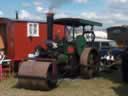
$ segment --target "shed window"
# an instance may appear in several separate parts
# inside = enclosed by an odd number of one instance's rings
[[[28,36],[37,37],[39,36],[39,24],[37,23],[28,23],[27,26],[27,36],[30,37]]]

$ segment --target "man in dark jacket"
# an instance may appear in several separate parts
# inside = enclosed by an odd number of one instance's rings
[[[121,64],[122,70],[122,78],[124,82],[128,83],[128,46],[124,51],[122,55],[122,66]]]

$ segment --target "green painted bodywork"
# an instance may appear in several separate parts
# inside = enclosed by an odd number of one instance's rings
[[[80,36],[77,36],[75,41],[76,49],[77,52],[79,56],[80,56],[82,52],[86,46],[86,40],[84,36],[82,35],[78,35]]]
[[[74,41],[71,42],[73,43],[65,42],[61,42],[58,44],[60,48],[61,46],[63,49],[63,53],[62,53],[59,55],[58,56],[57,60],[58,64],[61,63],[67,63],[68,61],[68,57],[69,55],[78,54],[79,57],[82,53],[82,52],[86,46],[86,40],[84,36],[83,35],[79,35],[79,37],[78,35]],[[76,47],[75,48],[75,52],[72,54],[68,54],[67,52],[67,48],[69,45],[72,46]]]

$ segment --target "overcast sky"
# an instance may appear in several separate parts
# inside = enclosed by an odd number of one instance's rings
[[[103,23],[103,28],[105,28],[116,25],[121,25],[128,24],[128,0],[1,0],[0,3],[0,17],[15,18],[15,11],[18,10],[20,19],[25,19],[42,20],[46,20],[46,16],[45,15],[48,11],[48,9],[53,9],[53,10],[55,13],[55,18],[66,17],[78,17],[86,19],[98,21]]]

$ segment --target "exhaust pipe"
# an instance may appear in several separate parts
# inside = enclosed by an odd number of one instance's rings
[[[47,13],[47,36],[48,40],[53,40],[53,29],[54,17],[54,13],[50,12],[52,13]]]
[[[19,18],[19,13],[20,12],[16,11],[16,20],[20,19]]]

